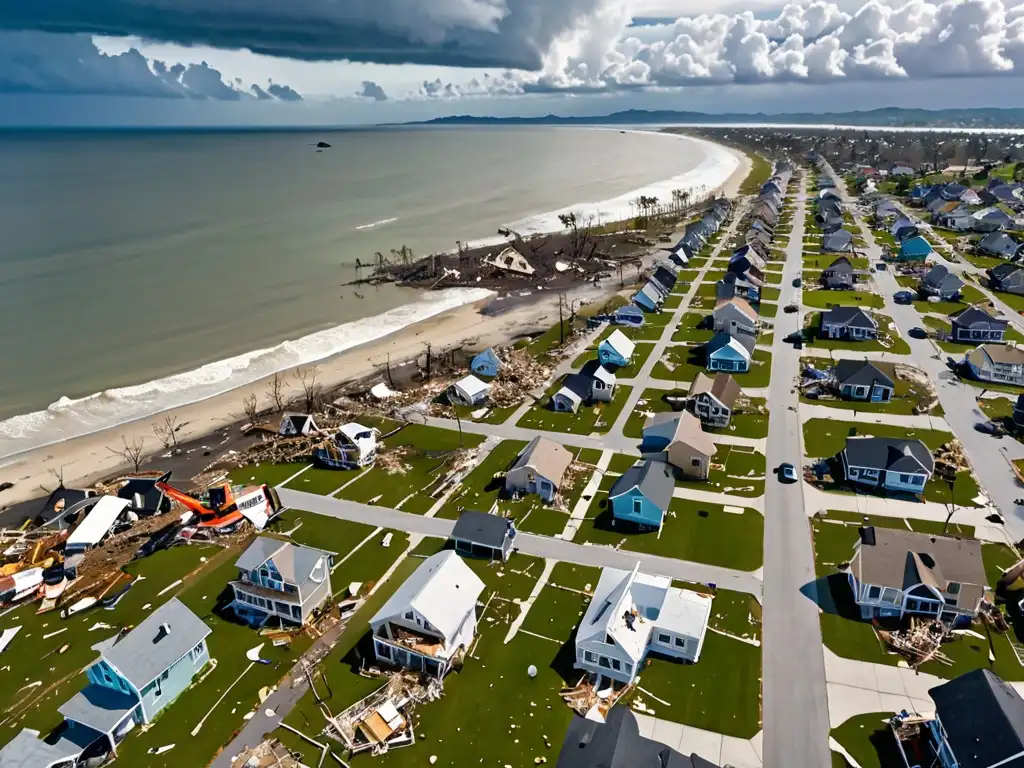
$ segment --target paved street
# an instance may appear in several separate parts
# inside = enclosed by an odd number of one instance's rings
[[[779,463],[788,462],[799,468],[804,462],[795,382],[799,366],[799,352],[782,339],[802,327],[801,313],[786,314],[782,309],[787,303],[798,301],[799,290],[791,282],[802,274],[802,245],[806,205],[801,194],[793,219],[793,229],[786,255],[773,347],[773,367],[769,399],[770,417],[767,450],[769,469],[765,499],[763,627],[762,631],[764,762],[767,766],[826,766],[830,764],[825,678],[818,607],[799,590],[816,579],[808,518],[804,510],[803,483],[781,484],[770,473]]]

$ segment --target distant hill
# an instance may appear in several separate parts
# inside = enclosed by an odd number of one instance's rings
[[[669,110],[627,110],[604,115],[564,117],[551,114],[541,117],[503,117],[456,115],[409,124],[432,125],[586,125],[673,124],[701,124],[724,125],[737,123],[792,124],[834,124],[862,126],[977,128],[1013,128],[1024,127],[1024,109],[1011,108],[959,109],[931,110],[887,107],[873,110],[832,113],[789,113],[785,114],[741,113],[716,114]]]

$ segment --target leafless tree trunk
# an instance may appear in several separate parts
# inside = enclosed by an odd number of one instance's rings
[[[177,432],[181,426],[178,421],[178,417],[172,414],[168,414],[163,421],[153,426],[153,431],[156,437],[160,440],[164,447],[172,451],[177,451],[178,447]]]
[[[315,367],[297,371],[297,377],[303,391],[305,407],[307,413],[312,414],[317,410],[321,395],[320,387],[316,384],[318,373],[318,369]]]
[[[118,449],[112,448],[107,448],[114,454],[120,456],[131,466],[134,472],[139,472],[142,463],[144,459],[144,438],[140,436],[130,441],[122,434],[122,448]]]
[[[274,406],[276,412],[280,413],[284,411],[284,382],[279,373],[275,373],[268,386],[267,394]]]
[[[250,425],[256,425],[259,420],[259,409],[257,396],[253,393],[243,399],[243,412],[247,420]]]

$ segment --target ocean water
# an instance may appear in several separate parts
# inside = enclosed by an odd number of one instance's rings
[[[499,225],[525,233],[558,230],[558,212],[577,211],[605,220],[625,217],[639,193],[669,198],[672,189],[709,190],[723,183],[738,165],[733,155],[707,142],[648,132],[574,128],[480,128],[474,127],[295,132],[0,133],[0,458],[209,397],[281,370],[325,358],[487,294],[473,288],[424,294],[391,286],[353,288],[340,285],[357,276],[356,259],[371,263],[374,253],[409,246],[416,255],[455,248],[455,241],[494,242]],[[334,145],[320,153],[312,146],[321,139]]]

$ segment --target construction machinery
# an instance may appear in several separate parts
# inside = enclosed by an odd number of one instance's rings
[[[268,520],[281,509],[281,503],[275,490],[266,484],[253,488],[238,486],[233,487],[228,483],[213,486],[197,497],[175,488],[162,480],[155,485],[169,498],[185,507],[199,519],[192,523],[201,529],[211,529],[218,532],[231,532],[247,518],[261,531]]]

